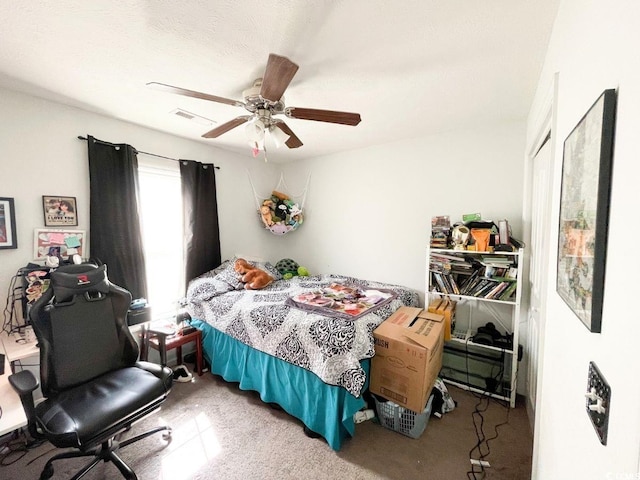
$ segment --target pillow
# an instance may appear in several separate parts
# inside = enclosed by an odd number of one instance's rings
[[[216,275],[225,269],[231,262],[230,260],[224,260],[219,266],[215,268],[211,271],[212,275],[210,276],[214,276]]]
[[[185,299],[186,303],[197,303],[208,300],[212,298],[234,290],[236,290],[224,281],[209,277],[198,277],[190,282],[187,291]]]
[[[276,280],[280,280],[283,278],[279,271],[278,271],[276,267],[269,262],[253,262],[249,261],[249,263],[260,269],[265,271]]]
[[[214,277],[215,280],[224,282],[232,288],[236,290],[243,289],[244,285],[240,279],[240,275],[236,272],[234,268],[234,264],[235,260],[229,262],[229,264]]]

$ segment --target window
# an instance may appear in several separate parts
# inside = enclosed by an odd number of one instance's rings
[[[152,310],[154,319],[173,317],[178,309],[178,301],[184,293],[182,197],[181,192],[181,182],[178,162],[158,159],[145,159],[140,156],[138,165],[141,211],[141,223],[147,270],[148,302]]]

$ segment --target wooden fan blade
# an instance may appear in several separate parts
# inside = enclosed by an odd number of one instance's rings
[[[225,133],[236,127],[241,125],[247,122],[250,116],[240,116],[219,126],[208,132],[202,135],[202,137],[207,138],[216,138]]]
[[[285,109],[285,115],[290,118],[310,120],[355,126],[359,124],[361,120],[360,114],[354,113],[324,110],[304,108],[290,107]]]
[[[281,121],[279,121],[274,124],[281,130],[286,134],[289,135],[289,139],[285,143],[288,148],[297,148],[303,145],[303,144],[300,140],[293,132],[288,126],[287,124]]]
[[[261,89],[260,93],[261,97],[272,102],[276,102],[280,100],[283,94],[299,68],[297,64],[291,62],[288,58],[274,54],[270,54],[265,72],[263,77]]]
[[[155,82],[151,82],[146,85],[158,90],[186,96],[235,106],[243,107],[245,103],[235,100],[226,98],[208,94],[190,90],[165,84]]]

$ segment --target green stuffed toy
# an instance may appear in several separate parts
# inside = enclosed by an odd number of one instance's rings
[[[283,259],[278,261],[275,266],[279,273],[287,280],[292,278],[295,276],[309,276],[309,272],[307,268],[299,265],[297,262],[291,259]]]

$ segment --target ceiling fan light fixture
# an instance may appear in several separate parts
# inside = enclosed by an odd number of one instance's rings
[[[247,122],[245,128],[245,132],[247,140],[252,147],[256,145],[263,145],[265,133],[265,126],[263,121],[258,118],[254,118]]]
[[[274,141],[276,148],[279,148],[287,142],[290,138],[290,136],[276,126],[272,125],[269,130],[271,137]]]

